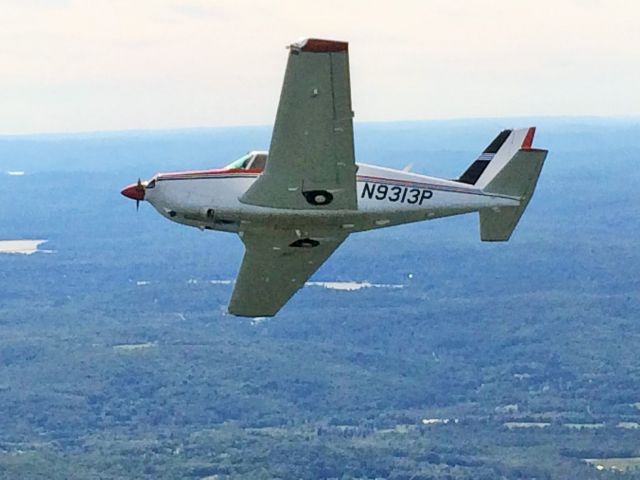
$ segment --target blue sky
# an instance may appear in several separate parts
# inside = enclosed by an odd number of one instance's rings
[[[350,41],[353,103],[357,121],[401,120],[499,116],[566,115],[640,115],[640,4],[632,1],[564,0],[512,1],[399,0],[395,2],[371,0],[278,1],[168,0],[3,0],[0,12],[0,134],[262,124],[273,123],[286,60],[286,45],[306,35]]]

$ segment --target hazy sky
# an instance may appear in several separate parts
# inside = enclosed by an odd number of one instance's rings
[[[273,123],[287,56],[285,46],[303,36],[349,40],[353,104],[357,121],[537,115],[640,115],[640,2],[633,0],[394,0],[251,1],[238,0],[0,0],[0,134],[150,128],[269,124]]]

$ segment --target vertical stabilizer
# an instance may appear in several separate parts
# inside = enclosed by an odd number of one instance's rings
[[[535,133],[535,127],[520,129],[509,129],[501,131],[480,155],[461,176],[458,181],[484,188],[489,182],[507,163],[516,153],[519,149],[530,149],[532,144]]]
[[[548,151],[532,148],[535,131],[535,127],[521,129],[503,130],[461,176],[457,181],[475,186],[488,193],[511,197],[520,201],[520,205],[511,207],[489,208],[480,210],[481,240],[486,241],[505,241],[509,239],[532,196]]]

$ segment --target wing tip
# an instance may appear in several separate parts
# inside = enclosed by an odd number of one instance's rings
[[[235,306],[229,305],[227,311],[228,314],[238,317],[251,318],[270,318],[275,316],[281,308],[275,311],[271,310],[267,311],[263,309],[244,309],[240,306]]]
[[[291,48],[304,52],[319,53],[332,53],[346,51],[348,50],[348,42],[313,38],[306,38],[292,44]]]

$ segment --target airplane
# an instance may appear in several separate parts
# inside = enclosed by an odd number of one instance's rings
[[[309,38],[291,44],[269,151],[252,151],[221,169],[158,173],[150,179],[127,186],[121,193],[136,202],[147,201],[163,216],[177,223],[202,229],[237,233],[245,245],[245,253],[227,311],[236,316],[263,317],[274,316],[343,242],[352,233],[479,211],[481,241],[505,241],[509,239],[531,198],[548,151],[531,147],[536,127],[503,130],[457,179],[446,179],[355,162],[348,50],[348,42]]]

